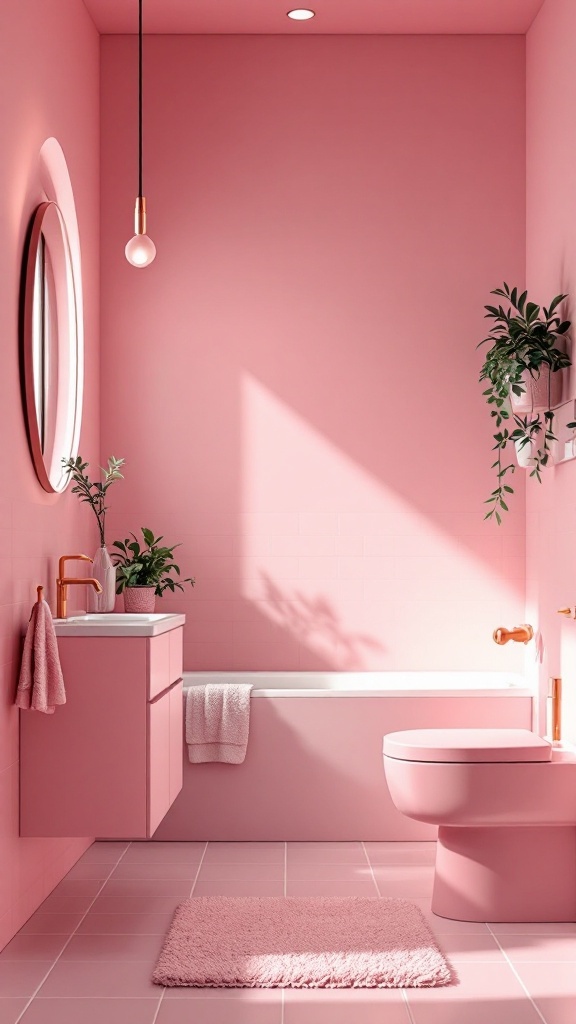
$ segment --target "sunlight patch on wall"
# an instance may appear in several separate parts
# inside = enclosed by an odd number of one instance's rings
[[[339,669],[421,668],[521,670],[523,653],[513,647],[499,648],[492,641],[493,628],[522,618],[524,586],[523,538],[520,533],[503,544],[502,533],[483,521],[483,512],[453,512],[443,508],[438,495],[421,496],[431,509],[426,513],[410,505],[394,490],[394,481],[377,480],[250,374],[245,374],[242,385],[241,593],[248,602],[305,652],[313,652],[322,662]]]

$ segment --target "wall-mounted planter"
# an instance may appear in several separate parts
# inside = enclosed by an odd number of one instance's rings
[[[564,374],[562,370],[551,373],[549,367],[542,366],[538,375],[533,377],[528,371],[522,375],[522,384],[525,390],[522,396],[510,395],[513,413],[524,416],[530,414],[544,413],[549,408],[553,409],[562,403],[563,380]]]
[[[549,367],[543,365],[538,375],[533,377],[528,371],[522,375],[522,383],[525,389],[523,396],[517,396],[511,393],[510,397],[513,414],[525,417],[539,416],[542,423],[542,430],[534,442],[521,446],[519,442],[515,443],[516,457],[519,467],[530,470],[534,468],[536,454],[543,441],[544,421],[544,413],[549,409],[554,412],[553,432],[557,433],[557,417],[556,412],[561,406],[563,389],[564,371],[551,372]],[[548,467],[561,459],[557,443],[552,443],[549,456]]]

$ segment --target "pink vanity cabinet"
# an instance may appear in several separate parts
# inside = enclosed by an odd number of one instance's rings
[[[21,776],[20,835],[25,836],[81,836],[105,838],[146,839],[153,834],[182,787],[182,627],[157,636],[117,637],[58,637],[58,643],[68,702],[50,715],[34,712],[21,712],[20,772]]]

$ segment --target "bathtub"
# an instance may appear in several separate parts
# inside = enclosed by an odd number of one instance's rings
[[[184,673],[184,688],[212,683],[228,683],[243,682],[253,684],[252,697],[322,697],[373,697],[378,694],[387,697],[452,696],[460,692],[471,693],[477,696],[510,696],[512,690],[515,695],[531,696],[532,691],[528,688],[522,676],[513,673],[479,672],[436,672],[274,672],[222,673],[212,672]]]
[[[155,840],[272,841],[410,841],[435,839],[435,827],[404,818],[394,807],[387,791],[382,762],[382,738],[385,733],[410,728],[463,727],[495,727],[532,728],[534,695],[521,676],[510,673],[470,672],[269,672],[219,673],[184,673],[184,687],[203,686],[210,682],[252,682],[250,735],[246,759],[242,765],[190,764],[184,747],[184,787],[154,836]]]

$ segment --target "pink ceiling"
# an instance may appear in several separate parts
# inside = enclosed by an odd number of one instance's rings
[[[309,22],[293,22],[285,16],[291,7],[308,6],[306,0],[211,0],[144,0],[144,24],[146,33],[206,33],[327,34],[498,33],[525,33],[542,5],[543,0],[311,0],[310,5],[316,12],[316,17]],[[127,33],[135,31],[137,23],[138,0],[83,0],[101,33]]]

